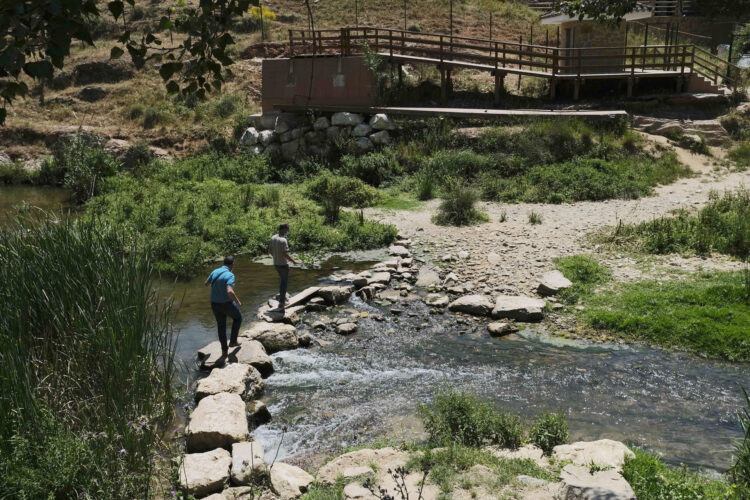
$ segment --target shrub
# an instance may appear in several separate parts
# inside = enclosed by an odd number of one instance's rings
[[[551,455],[554,447],[558,445],[567,443],[569,438],[567,421],[562,413],[543,413],[536,418],[529,434],[529,440],[543,450],[546,455]]]
[[[37,174],[32,171],[27,169],[21,164],[17,162],[5,164],[0,164],[0,184],[28,184],[32,183],[36,180]]]
[[[339,213],[342,207],[362,208],[372,204],[378,199],[378,192],[358,179],[328,173],[323,173],[308,183],[306,190],[308,196],[322,205],[326,219],[330,224],[339,221]]]
[[[602,265],[595,259],[589,256],[583,255],[574,255],[556,259],[555,262],[558,270],[560,270],[565,277],[571,281],[572,286],[567,289],[561,291],[557,296],[562,300],[568,303],[576,303],[582,296],[590,294],[596,286],[603,284],[609,281],[611,277],[611,271],[606,267]]]
[[[728,152],[728,156],[735,164],[738,168],[742,170],[747,169],[750,165],[750,140],[746,140],[735,147]]]
[[[530,224],[534,225],[538,225],[542,223],[542,216],[538,213],[532,210],[528,215],[528,220]]]
[[[451,390],[447,390],[437,395],[432,407],[421,405],[419,409],[420,416],[433,444],[439,446],[444,446],[451,443],[467,446],[481,446],[487,444],[494,444],[506,448],[516,449],[520,446],[523,432],[520,420],[517,416],[510,415],[496,410],[488,403],[468,393]]]
[[[422,201],[432,200],[435,196],[436,183],[434,175],[425,169],[418,174],[416,178],[416,194],[418,199]]]
[[[127,148],[121,159],[123,167],[126,169],[131,170],[141,169],[147,165],[154,159],[154,155],[146,141],[142,139],[140,139]]]
[[[439,206],[438,212],[433,218],[433,222],[440,225],[447,225],[464,226],[488,221],[487,215],[476,209],[474,205],[478,199],[478,194],[473,188],[467,187],[458,182],[452,182],[448,188],[446,196]]]
[[[385,181],[401,174],[402,171],[393,149],[387,148],[380,151],[374,152],[359,156],[346,155],[341,158],[342,172],[344,175],[357,178],[367,183],[376,187]]]
[[[495,163],[494,159],[488,156],[475,153],[469,150],[462,150],[460,151],[439,151],[432,155],[427,162],[426,167],[428,171],[433,173],[438,178],[446,179],[451,177],[461,179],[465,181],[472,179],[482,172],[490,170],[494,167]]]

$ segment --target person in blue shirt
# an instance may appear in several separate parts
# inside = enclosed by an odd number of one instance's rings
[[[204,284],[211,287],[210,297],[211,307],[216,319],[219,339],[223,356],[227,356],[229,347],[235,347],[239,345],[237,340],[241,323],[243,318],[240,309],[241,303],[234,291],[235,277],[232,271],[234,260],[234,256],[226,256],[223,262],[223,266],[211,272]],[[226,329],[227,315],[233,319],[230,342],[227,346]]]

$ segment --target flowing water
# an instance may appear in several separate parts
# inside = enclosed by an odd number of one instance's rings
[[[419,434],[417,404],[430,401],[438,389],[449,386],[472,391],[509,411],[528,417],[544,411],[563,411],[567,415],[573,439],[611,438],[635,444],[663,454],[669,462],[724,470],[730,463],[732,439],[742,436],[735,416],[742,403],[740,385],[750,386],[748,365],[723,363],[641,346],[605,345],[555,339],[535,331],[534,327],[503,339],[490,339],[482,321],[460,323],[451,315],[432,315],[420,300],[397,306],[404,311],[396,316],[387,308],[353,299],[330,316],[367,312],[371,316],[360,320],[358,332],[347,338],[330,333],[312,332],[315,337],[331,343],[325,345],[273,354],[276,371],[268,380],[264,397],[275,419],[252,434],[273,454],[279,448],[279,458],[311,459],[352,445],[365,444],[383,436],[411,439]],[[202,277],[187,283],[177,283],[174,297],[184,296],[175,325],[180,329],[179,354],[192,368],[196,349],[216,338]],[[273,267],[239,260],[236,266],[237,284],[248,323],[257,307],[276,291],[277,276]],[[292,270],[292,293],[322,280],[337,266],[356,271],[367,265],[346,262],[334,258],[315,271]],[[386,320],[378,323],[371,313],[381,314]],[[280,444],[283,425],[289,426]]]

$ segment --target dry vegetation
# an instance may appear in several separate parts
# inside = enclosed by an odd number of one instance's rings
[[[267,4],[278,18],[270,23],[265,44],[260,44],[261,38],[257,23],[247,16],[236,24],[234,76],[221,91],[204,103],[184,102],[168,96],[155,68],[151,66],[139,72],[130,67],[126,57],[116,64],[133,74],[116,82],[105,70],[96,75],[88,71],[88,83],[75,79],[75,68],[82,64],[108,61],[112,40],[120,28],[111,22],[98,22],[96,47],[74,45],[63,73],[68,75],[68,83],[52,82],[44,86],[29,82],[34,89],[31,96],[12,105],[6,127],[0,128],[0,147],[14,159],[24,160],[37,158],[45,153],[61,132],[80,127],[89,128],[109,137],[133,141],[140,139],[176,154],[193,150],[208,139],[229,133],[233,124],[243,116],[258,111],[261,86],[261,66],[259,57],[283,55],[289,29],[305,29],[308,25],[306,10],[302,0],[278,0]],[[521,3],[484,0],[454,0],[454,31],[458,36],[489,37],[489,11],[493,12],[493,39],[518,40],[519,36],[528,37],[531,25],[539,33],[538,14]],[[407,27],[427,32],[449,32],[449,0],[418,0],[407,2]],[[359,25],[403,28],[403,0],[368,2],[359,0]],[[311,4],[317,30],[355,25],[354,0],[321,0]],[[128,14],[129,23],[143,29],[158,23],[158,18],[172,7],[172,2],[144,4],[139,9]],[[467,73],[455,75],[456,88],[486,90],[492,85],[487,76]],[[87,103],[79,94],[88,85],[102,86],[107,92],[105,99]],[[433,76],[429,71],[422,71],[421,79]]]

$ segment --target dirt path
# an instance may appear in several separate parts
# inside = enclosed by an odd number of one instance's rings
[[[550,204],[514,204],[482,203],[481,207],[490,217],[490,223],[464,228],[438,226],[430,222],[440,200],[428,202],[416,211],[370,210],[369,216],[396,225],[400,231],[409,235],[417,248],[423,250],[425,258],[443,269],[449,269],[458,275],[460,283],[475,293],[530,293],[536,288],[537,280],[544,271],[553,268],[553,258],[582,253],[593,253],[612,268],[615,278],[621,280],[658,276],[673,270],[694,270],[700,268],[739,269],[741,264],[719,255],[706,260],[698,257],[684,258],[677,256],[650,256],[637,262],[635,257],[606,251],[587,241],[585,235],[616,225],[620,221],[627,223],[648,220],[680,208],[696,209],[705,204],[711,190],[722,191],[750,185],[750,171],[729,173],[727,169],[713,166],[716,160],[677,147],[678,158],[697,173],[694,177],[680,180],[673,184],[656,188],[654,196],[637,200],[615,200],[554,205]],[[529,224],[528,217],[532,210],[542,216],[542,224]],[[666,144],[666,138],[648,135],[651,141]],[[507,214],[506,222],[498,222],[503,212]],[[715,156],[724,154],[717,150]]]

